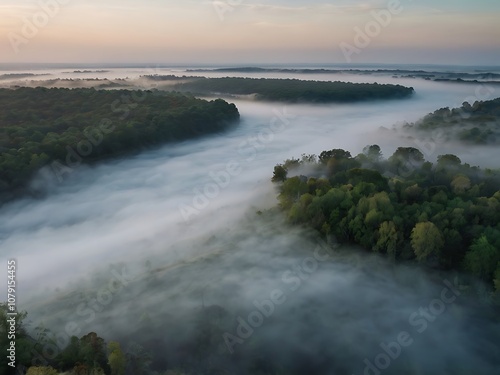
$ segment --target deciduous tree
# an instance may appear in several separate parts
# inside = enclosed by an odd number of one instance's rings
[[[428,259],[432,256],[438,256],[444,244],[444,239],[439,229],[431,222],[422,222],[416,224],[411,233],[411,244],[418,261],[424,261]]]

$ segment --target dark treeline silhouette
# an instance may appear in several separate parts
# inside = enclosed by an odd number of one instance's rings
[[[152,80],[161,80],[184,81],[174,84],[175,90],[186,91],[198,94],[237,95],[255,95],[256,100],[314,103],[346,103],[370,100],[407,98],[413,94],[414,90],[400,85],[339,82],[312,81],[293,79],[263,79],[226,77],[221,78],[158,76],[144,76]]]

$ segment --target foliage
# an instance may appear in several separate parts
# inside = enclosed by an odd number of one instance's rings
[[[232,77],[216,78],[192,77],[184,77],[184,81],[174,84],[176,90],[206,94],[255,95],[257,100],[292,102],[311,102],[316,103],[345,102],[353,102],[380,99],[396,99],[410,97],[415,90],[400,85],[369,83],[331,82],[289,79],[262,79]],[[162,76],[145,76],[153,80],[160,80]],[[165,79],[170,79],[174,81],[179,81],[179,77],[175,78],[166,76]]]
[[[498,262],[497,265],[494,277],[494,282],[495,288],[497,292],[500,292],[500,262]]]
[[[27,375],[56,375],[60,374],[77,375],[106,375],[143,374],[159,374],[149,368],[152,361],[152,355],[139,345],[135,343],[129,345],[126,353],[122,351],[120,343],[115,341],[106,342],[93,331],[79,338],[74,335],[67,346],[54,358],[45,354],[44,348],[47,341],[47,336],[34,338],[27,333],[24,322],[27,312],[18,312],[16,323],[16,368],[10,368],[5,360],[8,356],[2,356],[0,374],[22,374],[25,370]],[[206,310],[210,313],[202,317],[196,326],[196,330],[199,334],[192,344],[191,350],[183,353],[185,367],[183,366],[178,369],[163,369],[162,374],[185,375],[185,369],[191,367],[194,362],[199,361],[200,368],[209,369],[211,365],[210,361],[202,362],[202,358],[208,357],[213,352],[215,344],[220,344],[220,338],[225,330],[218,327],[222,318],[227,319],[227,312],[218,306],[209,306]],[[2,349],[6,354],[9,346],[5,346],[4,340],[7,336],[5,329],[7,305],[6,303],[0,303],[1,320],[0,324]],[[22,345],[27,340],[31,345]]]
[[[419,150],[409,147],[401,147],[386,160],[382,160],[380,148],[376,145],[366,146],[363,153],[353,158],[348,151],[336,149],[322,152],[317,161],[314,157],[309,161],[294,159],[294,163],[287,162],[276,166],[273,181],[278,184],[280,193],[278,199],[290,223],[311,226],[323,235],[334,236],[340,241],[355,242],[370,250],[386,254],[394,259],[412,259],[441,267],[466,270],[498,286],[500,257],[500,170],[481,169],[463,163],[454,155],[440,155],[435,165],[426,161]],[[308,164],[309,176],[293,176],[293,170]]]
[[[272,179],[273,182],[281,182],[285,181],[287,176],[287,172],[286,168],[282,165],[277,165],[274,167],[274,171]]]
[[[58,375],[58,371],[53,368],[49,366],[33,366],[28,369],[26,375]]]
[[[411,244],[417,260],[420,261],[425,261],[431,256],[438,256],[444,244],[444,240],[440,231],[433,222],[422,222],[416,224],[411,233]]]
[[[466,254],[465,263],[466,268],[476,275],[485,279],[491,279],[494,275],[499,261],[500,263],[500,250],[491,244],[490,244],[486,235],[482,235],[480,238],[476,239],[470,247],[470,251]]]
[[[155,91],[145,91],[74,89],[19,88],[15,90],[0,89],[0,103],[5,110],[0,112],[0,195],[15,192],[25,187],[35,172],[43,166],[50,163],[55,172],[66,173],[71,168],[81,163],[89,163],[169,142],[185,140],[225,130],[229,124],[239,118],[238,109],[233,105],[219,99],[210,102],[181,94]]]
[[[399,234],[393,221],[384,221],[380,226],[378,230],[378,239],[374,249],[381,252],[386,252],[390,257],[395,258],[399,241]]]
[[[94,332],[92,332],[78,339],[76,336],[71,337],[70,344],[59,354],[55,360],[57,367],[65,371],[73,369],[74,372],[79,373],[87,373],[94,370],[103,370],[106,374],[110,374],[110,368],[108,362],[105,341]]]
[[[108,359],[109,365],[111,369],[111,375],[123,375],[125,371],[126,361],[125,356],[122,351],[118,342],[111,341],[108,345],[108,353],[109,351]]]
[[[419,131],[423,131],[441,140],[457,140],[467,144],[476,144],[481,145],[494,144],[498,145],[500,142],[500,98],[487,101],[477,101],[472,105],[465,101],[460,108],[442,108],[426,116],[418,122],[406,125],[407,130]]]

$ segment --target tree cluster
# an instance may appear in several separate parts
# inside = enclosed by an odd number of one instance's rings
[[[220,99],[210,102],[181,94],[151,91],[75,89],[20,88],[15,90],[0,89],[0,103],[4,109],[0,114],[0,194],[15,191],[24,187],[36,171],[43,166],[54,161],[67,165],[68,159],[92,162],[133,152],[164,143],[185,140],[224,130],[239,117],[237,107]]]
[[[0,356],[0,375],[55,375],[59,374],[74,375],[185,375],[182,369],[197,369],[194,373],[216,373],[212,368],[211,360],[223,355],[215,350],[223,332],[220,328],[216,328],[220,319],[228,313],[218,306],[209,306],[205,312],[195,321],[196,335],[192,341],[183,343],[183,348],[177,348],[176,367],[164,370],[174,364],[165,362],[164,358],[160,358],[161,364],[156,366],[159,370],[152,370],[153,357],[147,350],[132,339],[128,340],[124,349],[118,341],[107,341],[93,331],[81,337],[73,336],[65,347],[61,347],[61,343],[54,334],[47,329],[39,326],[29,332],[26,327],[31,325],[26,322],[27,312],[18,312],[16,319],[15,338],[15,367],[9,366],[8,351],[11,344],[7,334],[9,330],[7,321],[9,312],[7,303],[0,303],[0,350],[8,355]]]
[[[188,81],[175,84],[175,90],[204,94],[255,95],[258,100],[272,101],[316,103],[330,103],[334,102],[343,103],[382,99],[396,99],[410,97],[415,90],[400,85],[382,84],[355,83],[335,81],[336,82],[313,81],[293,79],[269,79],[239,78],[235,77],[215,78],[191,77]],[[155,80],[161,79],[157,76]]]
[[[333,236],[340,241],[356,243],[372,251],[386,254],[393,259],[414,260],[436,267],[468,271],[500,289],[500,170],[482,169],[465,164],[455,155],[441,155],[435,164],[425,161],[422,153],[417,149],[410,147],[399,147],[388,160],[383,159],[379,146],[373,145],[365,148],[363,153],[353,158],[348,151],[337,149],[322,152],[318,158],[314,155],[303,155],[302,159],[291,159],[282,164],[275,166],[272,180],[278,184],[280,205],[291,223],[311,226],[326,236]],[[309,176],[294,174],[298,166],[308,165]]]
[[[500,143],[500,98],[487,101],[477,101],[472,105],[465,101],[460,108],[442,108],[426,116],[421,120],[415,123],[405,125],[406,130],[412,130],[423,131],[429,134],[438,136],[441,138],[446,137],[446,140],[458,140],[464,143],[482,145],[491,145]]]
[[[53,352],[57,347],[57,342],[46,339],[47,329],[38,329],[37,338],[30,336],[26,330],[24,321],[27,316],[27,312],[19,312],[16,318],[16,337],[15,341],[16,353],[15,369],[8,365],[6,355],[0,358],[0,367],[6,371],[2,374],[18,374],[26,371],[26,375],[56,375],[63,372],[75,375],[125,375],[126,358],[118,342],[110,342],[107,346],[104,339],[92,332],[79,338],[75,336],[71,337],[70,343],[54,357]],[[10,342],[7,338],[6,326],[8,307],[6,303],[0,303],[0,348],[4,353],[8,352]]]

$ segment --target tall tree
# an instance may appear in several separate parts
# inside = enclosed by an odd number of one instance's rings
[[[58,375],[58,372],[53,368],[49,366],[45,367],[46,366],[33,366],[28,369],[26,375]]]
[[[368,145],[370,146],[366,146],[363,148],[363,152],[371,162],[379,162],[382,158],[382,154],[380,146],[376,145]]]
[[[465,267],[476,275],[487,280],[491,280],[496,270],[498,262],[500,261],[500,250],[491,244],[486,236],[482,235],[479,239],[475,240],[474,242],[470,247],[470,251],[466,254],[465,261]]]
[[[111,369],[111,375],[123,375],[125,371],[126,361],[125,356],[122,351],[119,343],[113,341],[108,344],[108,351],[109,353],[108,358],[108,362]]]
[[[380,226],[378,230],[378,238],[377,242],[375,246],[375,250],[385,252],[393,259],[395,259],[397,249],[398,237],[398,232],[395,225],[393,221],[384,221]]]
[[[444,245],[444,241],[443,236],[438,228],[431,222],[427,222],[416,223],[411,233],[411,244],[418,261],[424,261],[428,259],[432,256],[438,256]]]

